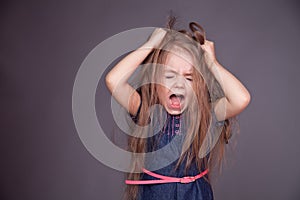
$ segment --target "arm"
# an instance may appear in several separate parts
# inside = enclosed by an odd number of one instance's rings
[[[135,115],[138,109],[141,100],[139,95],[132,86],[128,84],[128,80],[137,68],[143,61],[152,50],[157,47],[163,38],[166,32],[163,29],[157,28],[152,34],[147,42],[124,58],[115,66],[113,68],[106,76],[106,84],[113,97],[127,110],[130,114]]]
[[[227,70],[216,60],[213,42],[206,40],[204,45],[200,46],[206,51],[206,60],[211,64],[209,69],[212,72],[216,79],[220,84],[225,94],[225,97],[218,99],[216,103],[213,105],[216,116],[219,121],[227,119],[236,115],[242,112],[247,106],[250,102],[251,97],[249,92],[239,80],[232,74]]]

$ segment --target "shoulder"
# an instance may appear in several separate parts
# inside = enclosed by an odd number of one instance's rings
[[[223,120],[219,121],[217,118],[214,105],[216,104],[212,104],[211,115],[212,113],[212,121],[213,125],[219,126],[223,126],[225,122],[225,120]]]

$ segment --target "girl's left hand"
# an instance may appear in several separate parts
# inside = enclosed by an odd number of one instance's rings
[[[206,39],[203,45],[200,45],[202,49],[206,52],[205,58],[207,63],[213,63],[217,61],[216,58],[214,44],[214,42],[207,40]]]

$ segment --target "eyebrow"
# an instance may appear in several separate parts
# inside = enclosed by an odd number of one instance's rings
[[[192,72],[188,72],[188,73],[183,74],[186,76],[192,76],[194,74]]]
[[[176,73],[178,72],[172,69],[166,69],[165,72],[170,72],[178,74]],[[188,71],[190,72],[184,73],[185,76],[190,76],[194,73],[192,72]]]
[[[171,69],[166,69],[165,72],[170,72],[177,73],[175,70]]]

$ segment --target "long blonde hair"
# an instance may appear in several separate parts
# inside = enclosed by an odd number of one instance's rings
[[[167,56],[171,53],[175,53],[174,49],[179,50],[180,54],[183,52],[191,56],[194,68],[193,77],[193,83],[194,97],[185,112],[185,122],[188,123],[188,127],[185,139],[183,143],[181,154],[176,165],[176,168],[185,161],[185,170],[187,171],[193,162],[195,162],[199,171],[204,168],[210,169],[217,165],[220,166],[224,155],[225,145],[231,136],[233,123],[237,121],[232,118],[225,120],[217,140],[215,144],[206,143],[210,148],[209,156],[199,156],[204,140],[208,135],[212,120],[212,103],[219,98],[224,96],[224,92],[215,78],[208,68],[208,64],[205,60],[204,52],[199,45],[205,41],[205,33],[203,28],[198,24],[194,22],[190,23],[191,33],[185,30],[175,30],[173,27],[175,23],[175,17],[170,17],[167,27],[169,29],[159,48],[153,50],[147,57],[142,64],[147,66],[143,67],[138,76],[146,83],[140,87],[140,93],[142,101],[138,116],[137,123],[141,126],[137,126],[133,131],[133,136],[128,138],[128,150],[134,153],[146,153],[147,139],[139,136],[147,134],[152,131],[150,125],[148,129],[143,129],[140,127],[149,123],[149,119],[156,118],[163,119],[162,115],[158,115],[154,116],[150,109],[154,105],[160,103],[156,84],[164,69],[162,65],[166,63]],[[140,179],[140,173],[134,173],[139,169],[144,166],[144,160],[132,158],[132,172],[127,174],[127,179],[136,180]],[[125,195],[126,199],[136,200],[138,193],[138,186],[134,185],[127,185]]]

